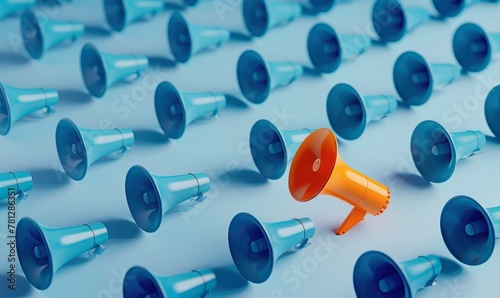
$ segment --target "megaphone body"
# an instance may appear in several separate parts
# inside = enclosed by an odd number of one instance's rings
[[[500,138],[500,84],[491,90],[488,95],[485,102],[485,116],[489,127],[493,133],[497,138]]]
[[[369,96],[362,97],[351,85],[341,83],[333,87],[330,92],[327,99],[327,112],[329,120],[334,132],[338,135],[347,140],[353,140],[359,138],[363,133],[367,125],[372,121],[384,118],[394,112],[397,107],[397,101],[394,97],[385,95]]]
[[[315,229],[313,222],[308,218],[293,219],[279,222],[269,223],[261,223],[254,217],[247,213],[238,213],[232,220],[229,227],[228,238],[231,255],[237,268],[244,278],[254,283],[263,283],[269,278],[272,272],[274,264],[282,254],[294,248],[301,249],[306,247],[310,238],[314,237]]]
[[[493,55],[496,53],[500,52],[500,32],[494,33],[488,33],[475,23],[465,23],[456,30],[453,39],[453,50],[456,58],[459,63],[466,71],[477,72],[484,70],[489,64]]]
[[[143,230],[150,233],[155,232],[160,226],[164,215],[173,207],[191,198],[203,199],[205,194],[210,188],[210,182],[209,178],[206,174],[201,173],[171,176],[162,176],[151,174],[147,170],[137,165],[130,168],[126,176],[125,187],[128,206],[133,217],[138,226]]]
[[[165,134],[168,138],[178,139],[183,135],[187,125],[194,121],[204,117],[212,117],[218,114],[220,109],[224,108],[226,104],[226,98],[224,94],[220,93],[198,93],[182,92],[176,89],[174,85],[165,81],[158,85],[155,92],[155,109],[158,121]]]
[[[78,181],[84,178],[90,165],[103,157],[115,152],[124,154],[130,151],[130,147],[134,144],[134,133],[129,129],[96,130],[79,127],[68,118],[65,118],[59,121],[56,130],[56,145],[59,158],[65,172],[72,179]]]
[[[38,110],[44,110],[48,114],[53,113],[53,108],[59,101],[59,93],[54,89],[44,89],[40,88],[36,89],[24,89],[12,87],[2,83],[0,83],[0,135],[8,135],[12,125],[18,120]]]
[[[496,239],[500,237],[500,207],[483,208],[478,202],[471,198],[466,196],[456,196],[448,201],[443,208],[441,215],[440,222],[441,234],[446,245],[451,254],[459,261],[465,264],[474,266],[483,264],[490,259],[495,247]]]
[[[25,48],[31,57],[35,59],[40,59],[48,49],[65,41],[74,41],[85,32],[85,26],[81,23],[69,21],[57,21],[53,20],[49,21],[45,19],[40,19],[37,15],[30,11],[25,11],[21,17],[21,30]]]
[[[442,270],[442,264],[440,260],[437,256],[433,255],[420,256],[414,259],[403,262],[399,264],[382,252],[374,251],[368,251],[360,256],[355,265],[353,275],[353,279],[355,291],[358,298],[376,297],[407,298],[415,297],[416,293],[423,288],[432,286]]]
[[[11,15],[22,11],[28,9],[35,7],[37,3],[37,0],[25,0],[21,1],[17,0],[4,0],[0,2],[0,20]]]
[[[22,172],[16,172],[0,173],[0,201],[7,199],[9,204],[14,204],[15,201],[20,202],[26,199],[28,195],[27,191],[31,190],[33,186],[33,182],[32,177],[30,173],[26,171]]]
[[[159,276],[154,274],[142,267],[134,266],[128,270],[125,276],[123,286],[123,294],[124,298],[140,298],[147,297],[168,298],[172,297],[179,298],[193,298],[204,297],[217,286],[217,278],[213,270],[209,269],[195,270],[187,273],[170,276]]]
[[[303,8],[303,10],[308,12],[315,13],[321,13],[330,11],[333,7],[335,2],[334,0],[292,0],[293,2],[297,2],[301,4]]]
[[[131,23],[149,16],[153,16],[163,9],[164,5],[164,0],[104,0],[104,8],[107,22],[114,31],[120,32],[124,30],[127,25]]]
[[[471,156],[480,151],[486,142],[486,137],[481,131],[469,131],[450,133],[442,126],[438,122],[428,120],[422,122],[415,128],[411,138],[411,152],[413,160],[418,170],[425,179],[431,182],[440,183],[447,181],[452,175],[458,161]]]
[[[450,64],[430,64],[420,55],[414,52],[409,51],[400,55],[396,61],[393,70],[393,80],[396,89],[402,100],[409,105],[421,105],[427,102],[431,95],[434,89],[445,86],[451,83],[460,76],[463,72],[458,65]]]
[[[101,223],[87,224],[79,226],[64,228],[51,228],[43,226],[39,224],[31,218],[24,217],[18,223],[16,230],[16,238],[17,250],[20,264],[27,279],[33,286],[40,290],[44,290],[48,288],[52,282],[55,273],[65,264],[82,254],[93,250],[93,256],[98,256],[103,252],[104,248],[102,245],[108,240],[108,233],[106,227]]]
[[[453,17],[457,16],[466,8],[476,3],[485,2],[489,2],[491,3],[498,2],[498,0],[432,0],[433,4],[435,8],[439,13],[443,17]]]
[[[214,0],[163,0],[166,4],[175,5],[182,7],[189,6],[187,7],[192,7],[202,3],[205,2],[210,2]]]
[[[336,137],[330,130],[323,128],[311,133],[301,144],[292,162],[289,174],[289,190],[294,199],[301,202],[306,202],[321,194],[334,196],[354,206],[350,214],[336,231],[338,235],[344,234],[365,217],[366,213],[376,216],[382,214],[388,206],[390,201],[390,191],[386,186],[358,172],[346,165],[339,155]]]
[[[81,63],[81,69],[84,82],[90,94],[98,98],[102,97],[110,86],[119,81],[121,81],[127,78],[138,78],[141,72],[147,69],[149,64],[147,57],[140,55],[117,55],[104,53],[100,53],[96,47],[92,44],[88,43],[82,48],[80,61]]]

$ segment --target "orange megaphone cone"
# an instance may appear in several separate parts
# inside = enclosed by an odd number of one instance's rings
[[[376,216],[384,212],[390,201],[390,191],[386,186],[356,171],[343,162],[338,152],[338,146],[336,137],[330,130],[323,128],[312,132],[303,142],[299,148],[292,162],[289,175],[289,191],[298,202],[306,202],[321,194],[335,196],[354,206],[352,211],[336,231],[338,235],[344,234],[364,218],[366,213]]]

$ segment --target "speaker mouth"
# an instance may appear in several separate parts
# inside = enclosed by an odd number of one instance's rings
[[[247,29],[253,36],[260,37],[264,35],[267,31],[269,26],[269,15],[268,8],[264,0],[243,0],[243,16],[245,24]]]
[[[229,227],[228,238],[230,253],[237,268],[244,278],[254,283],[261,283],[267,280],[270,276],[272,272],[274,264],[274,257],[272,247],[270,241],[265,229],[257,219],[248,213],[238,213],[232,220]],[[258,240],[261,247],[264,245],[265,249],[254,253],[253,246]]]
[[[491,44],[486,32],[482,28],[475,24],[471,23],[467,23],[460,26],[456,31],[453,38],[453,48],[454,54],[458,62],[466,71],[477,72],[484,70],[490,62],[492,53],[491,50]]]
[[[270,77],[267,65],[263,58],[256,52],[251,50],[247,50],[240,57],[237,66],[237,77],[241,91],[250,102],[257,104],[264,102],[270,94]]]
[[[25,48],[32,58],[38,59],[41,58],[44,52],[44,33],[39,24],[38,19],[34,13],[30,11],[24,11],[21,17],[21,30],[23,38]]]
[[[290,192],[295,200],[302,202],[309,201],[318,195],[327,183],[329,179],[337,161],[338,151],[338,145],[335,135],[329,130],[325,128],[321,128],[314,131],[304,139],[296,153],[291,164],[288,183]]]
[[[326,12],[330,10],[333,6],[335,1],[333,0],[311,0],[309,1],[315,12]]]
[[[309,56],[312,63],[316,69],[323,73],[333,73],[339,66],[342,59],[342,49],[337,34],[333,28],[324,23],[318,23],[309,32],[307,44]]]
[[[98,50],[93,44],[88,43],[82,48],[81,57],[81,69],[84,82],[89,92],[94,96],[98,98],[102,97],[105,93],[107,88],[107,70],[103,61],[101,55]]]
[[[5,90],[5,86],[1,83],[0,84],[0,134],[3,135],[7,135],[10,130],[11,126],[12,126],[11,117],[10,118],[11,112],[7,94]]]
[[[328,96],[327,103],[327,112],[330,123],[335,133],[346,140],[353,140],[359,138],[366,128],[366,108],[361,97],[353,87],[347,84],[342,83],[333,87]]]
[[[77,181],[81,180],[85,177],[88,167],[87,146],[79,131],[79,129],[74,122],[67,118],[60,120],[56,129],[56,145],[59,158],[64,170],[69,177]]]
[[[162,206],[162,201],[155,182],[148,171],[141,166],[135,165],[127,173],[125,185],[127,203],[132,216],[139,227],[143,230],[149,233],[155,232],[160,227],[163,215]]]
[[[18,222],[16,234],[17,251],[19,258],[19,262],[28,281],[35,287],[40,290],[44,290],[49,287],[53,279],[54,274],[53,259],[50,246],[40,226],[32,219],[27,217],[24,217]],[[46,256],[40,255],[40,259],[35,256],[35,251],[39,248],[41,248]]]
[[[158,121],[167,138],[178,139],[183,135],[187,124],[186,121],[186,108],[184,105],[181,95],[174,85],[169,82],[161,82],[158,86],[155,93],[155,108]]]
[[[124,298],[147,297],[157,297],[156,295],[160,294],[162,298],[163,297],[168,297],[165,292],[159,284],[156,278],[146,269],[138,266],[137,266],[133,266],[135,267],[130,268],[125,275],[123,286],[123,292]]]
[[[396,0],[378,0],[374,5],[371,16],[373,25],[375,30],[381,39],[382,40],[388,42],[395,42],[402,39],[406,32],[406,24],[407,22],[404,10],[401,4]]]
[[[194,5],[198,4],[199,0],[184,0],[184,3],[189,6],[196,6]]]
[[[125,28],[126,22],[126,14],[127,12],[126,1],[122,0],[104,0],[104,4],[106,19],[111,28],[115,31],[120,32]]]
[[[261,119],[254,124],[250,133],[250,149],[254,161],[261,174],[267,178],[276,180],[282,177],[286,171],[287,163],[287,151],[284,140],[281,134],[274,124],[267,120]]]
[[[431,182],[440,183],[447,181],[453,174],[456,164],[456,158],[455,145],[448,131],[438,123],[430,120],[426,120],[417,125],[411,137],[411,155],[418,170],[425,179]]]
[[[421,105],[428,101],[432,93],[433,87],[433,77],[429,65],[422,56],[414,52],[405,52],[399,56],[395,63],[393,71],[393,81],[398,93],[403,101],[410,105]]]
[[[497,86],[491,90],[488,95],[485,102],[485,115],[488,125],[490,129],[497,138],[500,138],[500,86]]]
[[[189,30],[189,26],[186,21],[180,13],[174,12],[171,17],[169,21],[168,28],[168,38],[172,53],[177,61],[183,63],[187,62],[190,58],[192,53],[192,43],[191,34]]]
[[[433,4],[435,8],[438,12],[441,15],[445,17],[454,17],[458,15],[462,12],[465,7],[465,0],[433,0]]]
[[[448,201],[443,208],[441,215],[440,222],[441,233],[444,241],[449,251],[456,259],[465,264],[474,266],[483,264],[490,258],[494,250],[496,238],[494,227],[491,219],[487,212],[478,202],[471,198],[466,196],[456,196]],[[468,229],[469,225],[479,227],[475,224],[482,226],[483,230],[472,230]]]

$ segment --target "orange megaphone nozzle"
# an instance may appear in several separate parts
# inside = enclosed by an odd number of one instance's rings
[[[356,171],[343,162],[338,152],[337,140],[332,131],[322,128],[311,133],[301,144],[292,162],[289,175],[289,189],[291,194],[297,201],[304,202],[308,201],[320,194],[325,194],[337,197],[354,206],[351,212],[335,233],[342,235],[363,219],[366,213],[376,216],[384,212],[390,201],[390,191],[386,186]]]

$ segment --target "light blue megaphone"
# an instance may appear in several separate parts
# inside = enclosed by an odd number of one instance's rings
[[[103,223],[86,224],[79,226],[63,228],[51,228],[43,226],[30,218],[24,217],[18,223],[16,230],[16,236],[17,252],[21,267],[28,281],[36,288],[40,290],[45,290],[51,285],[54,275],[62,266],[79,256],[87,252],[89,253],[89,257],[98,257],[104,250],[103,244],[108,240],[108,233],[106,228]]]
[[[485,116],[489,127],[493,133],[497,138],[500,138],[500,84],[490,91],[486,99],[485,104]]]
[[[261,174],[266,178],[275,180],[281,178],[284,174],[288,164],[293,158],[301,143],[313,130],[309,129],[289,130],[280,130],[268,120],[261,119],[254,124],[250,132],[250,141],[249,141],[251,153],[255,164]]]
[[[304,74],[304,67],[298,63],[288,62],[266,62],[257,52],[250,50],[246,50],[240,57],[237,66],[237,77],[241,92],[251,102],[257,104],[264,102],[271,91],[280,86],[288,85]]]
[[[155,94],[155,108],[158,121],[167,138],[178,139],[183,135],[187,125],[194,121],[203,117],[210,116],[212,117],[218,114],[219,110],[225,107],[226,103],[226,98],[224,94],[218,93],[198,93],[182,92],[176,89],[174,85],[169,82],[164,81],[158,85]]]
[[[21,1],[17,0],[4,0],[0,1],[0,20],[6,17],[19,12],[23,11],[23,10],[32,8],[36,6],[37,2],[37,0],[25,0]]]
[[[204,2],[214,1],[212,0],[162,0],[167,4],[174,5],[181,8],[190,7],[192,7]]]
[[[185,63],[194,55],[204,50],[217,47],[230,39],[230,31],[222,28],[204,26],[195,24],[188,23],[186,19],[178,12],[174,12],[169,21],[167,30],[168,40],[173,56],[178,62]]]
[[[153,16],[163,9],[164,5],[164,0],[104,0],[104,8],[107,22],[113,30],[119,32],[123,31],[126,26],[131,23],[149,16]]]
[[[409,51],[400,55],[396,61],[393,70],[393,81],[396,89],[402,100],[409,105],[421,105],[427,102],[431,95],[434,89],[445,86],[451,83],[463,73],[460,66],[452,64],[430,64],[420,55],[414,52]]]
[[[68,118],[65,118],[59,121],[56,131],[56,145],[59,158],[65,172],[72,179],[78,181],[84,178],[90,165],[103,157],[115,152],[124,154],[130,151],[130,146],[134,145],[134,133],[129,129],[93,130],[79,127]]]
[[[135,165],[129,169],[126,177],[125,186],[127,201],[130,211],[137,225],[143,230],[150,233],[155,232],[160,226],[164,215],[173,207],[191,198],[197,202],[202,201],[205,197],[204,193],[208,192],[210,188],[210,181],[208,176],[203,173],[190,174],[171,176],[162,176],[151,174],[141,166]]]
[[[41,19],[34,13],[30,11],[25,11],[21,16],[21,30],[25,48],[31,57],[35,59],[40,59],[44,54],[48,50],[54,46],[66,41],[70,40],[74,42],[80,36],[84,34],[85,28],[82,23],[69,21],[60,21]]]
[[[442,264],[440,260],[437,256],[433,255],[420,256],[414,259],[403,262],[399,264],[384,253],[376,251],[368,251],[361,255],[358,259],[355,265],[353,275],[354,288],[358,298],[376,297],[407,298],[415,297],[416,293],[423,288],[434,285],[437,277],[441,272],[442,268]]]
[[[0,83],[0,134],[4,136],[8,134],[13,124],[18,120],[38,110],[45,110],[46,114],[51,114],[53,112],[53,108],[59,101],[59,93],[54,89],[44,89],[40,88],[36,89],[24,89],[12,87],[2,83]]]
[[[302,8],[299,3],[283,1],[263,0],[243,0],[243,18],[247,29],[253,37],[260,37],[266,34],[270,29],[289,23],[301,15],[302,15]]]
[[[180,274],[172,276],[159,276],[152,273],[143,267],[136,266],[129,269],[125,276],[123,286],[123,298],[141,298],[145,297],[166,298],[192,298],[205,297],[217,286],[217,278],[213,270],[209,269],[195,270],[188,273]]]
[[[279,222],[269,223],[261,223],[254,217],[247,213],[238,213],[232,220],[229,227],[228,239],[231,256],[237,268],[244,278],[254,283],[263,283],[270,277],[275,263],[282,254],[292,249],[300,249],[304,248],[308,245],[309,239],[313,237],[315,233],[315,228],[313,222],[308,218],[293,219]]]
[[[498,0],[433,0],[434,7],[442,17],[453,17],[457,16],[466,8],[473,4],[481,2],[488,2],[492,3],[494,2],[498,2]]]
[[[141,72],[148,68],[149,64],[147,57],[140,55],[117,55],[105,53],[100,53],[96,47],[90,43],[86,43],[82,49],[81,54],[81,69],[84,82],[90,94],[98,98],[103,97],[108,87],[119,81],[129,78],[138,78]]]
[[[430,182],[441,183],[447,181],[452,175],[459,160],[469,157],[479,152],[486,142],[486,137],[481,131],[469,131],[450,133],[442,126],[438,123],[427,119],[416,126],[411,137],[411,152],[413,160],[418,170],[423,177]]]
[[[488,33],[479,26],[472,23],[467,23],[460,26],[455,32],[453,39],[453,50],[456,58],[459,63],[466,71],[477,72],[484,70],[489,64],[493,55],[496,53],[500,52],[500,32],[496,33]]]
[[[397,0],[377,0],[373,7],[371,17],[374,28],[381,41],[386,42],[396,42],[402,39],[406,33],[412,31],[418,26],[430,20],[431,16],[429,12],[426,9],[418,7],[406,7]]]
[[[7,199],[9,204],[13,204],[21,202],[25,200],[28,196],[27,191],[31,190],[33,186],[33,182],[32,177],[30,173],[26,171],[22,172],[16,172],[0,173],[0,201]]]
[[[327,12],[333,8],[335,1],[336,0],[292,0],[289,2],[297,2],[301,4],[305,12],[306,11],[312,13],[320,13]]]
[[[465,264],[474,266],[483,264],[490,258],[495,248],[496,240],[500,235],[500,206],[488,208],[484,208],[472,198],[465,196],[456,196],[448,201],[445,205],[442,211],[440,221],[441,234],[446,245],[451,254],[459,261]]]
[[[327,99],[327,114],[331,125],[335,133],[346,140],[353,140],[359,138],[363,133],[367,125],[371,122],[375,120],[381,119],[386,117],[395,111],[397,107],[397,99],[391,96],[385,95],[368,96],[362,97],[352,86],[342,83],[333,87],[330,92]]]

